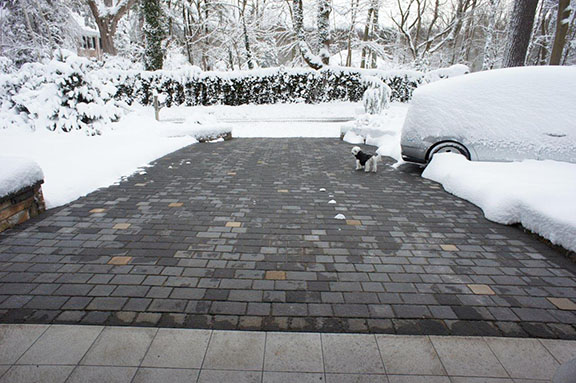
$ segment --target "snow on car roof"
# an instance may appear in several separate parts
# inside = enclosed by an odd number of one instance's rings
[[[520,151],[539,155],[543,153],[545,158],[576,162],[576,80],[576,67],[540,66],[501,69],[475,73],[452,78],[422,86],[416,90],[405,122],[403,134],[421,138],[433,136],[440,137],[462,136],[476,145],[492,146],[505,151]],[[527,158],[538,158],[534,156],[527,155]]]

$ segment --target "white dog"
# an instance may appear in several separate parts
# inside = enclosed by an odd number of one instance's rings
[[[363,152],[360,147],[354,146],[351,151],[354,156],[355,156],[356,160],[356,170],[360,170],[364,169],[366,173],[367,172],[377,172],[377,164],[380,158],[378,154],[374,155],[367,153]]]

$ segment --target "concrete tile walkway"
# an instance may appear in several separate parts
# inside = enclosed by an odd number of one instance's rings
[[[20,383],[109,382],[127,383],[160,382],[305,382],[478,383],[549,382],[559,365],[576,357],[576,341],[480,337],[411,336],[359,334],[293,333],[182,329],[57,325],[0,325],[0,382]]]
[[[0,323],[53,323],[285,331],[504,336],[576,339],[576,266],[553,249],[518,228],[488,222],[478,208],[443,191],[439,185],[421,178],[417,168],[392,169],[386,160],[375,175],[355,171],[350,145],[336,139],[236,139],[224,143],[193,145],[160,159],[151,167],[111,187],[99,190],[69,205],[51,211],[15,229],[0,234]],[[120,359],[129,364],[143,356],[152,333],[144,328],[129,340],[136,351]],[[364,367],[375,374],[383,371],[378,361],[367,358]],[[106,350],[86,356],[95,363],[106,363]],[[325,364],[335,368],[345,366],[344,361],[325,358]],[[363,336],[349,344],[364,350]],[[346,220],[333,218],[344,213]]]

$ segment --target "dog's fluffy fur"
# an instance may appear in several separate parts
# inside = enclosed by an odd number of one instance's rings
[[[360,170],[364,169],[366,173],[367,172],[377,172],[377,164],[380,158],[378,154],[375,155],[363,152],[360,147],[354,146],[351,151],[354,156],[355,156],[356,160],[356,170]]]

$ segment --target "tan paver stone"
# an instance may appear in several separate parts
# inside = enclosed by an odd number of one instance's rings
[[[135,186],[139,186],[140,187],[146,186],[146,183],[136,183]]]
[[[451,245],[451,244],[446,245],[442,244],[444,245],[440,245],[442,249],[442,250],[447,251],[459,251],[459,250],[455,245]]]
[[[241,223],[240,222],[236,222],[231,221],[227,222],[225,226],[228,227],[232,227],[236,228],[241,227]]]
[[[182,207],[183,205],[183,203],[179,202],[172,202],[174,203],[170,203],[169,206],[170,207]]]
[[[278,189],[278,193],[287,193],[290,192],[286,189]]]
[[[125,265],[129,263],[132,259],[132,257],[126,256],[115,256],[117,257],[112,257],[108,264],[115,265]]]
[[[361,222],[358,220],[346,220],[347,225],[361,225]]]
[[[553,304],[557,307],[562,310],[576,310],[576,303],[572,302],[570,299],[566,298],[558,298],[548,297],[547,299]]]
[[[130,227],[132,225],[129,223],[119,223],[115,225],[114,225],[113,229],[126,229]]]
[[[238,174],[235,172],[228,172],[227,174],[231,176],[234,176]]]
[[[469,284],[467,285],[474,294],[481,295],[495,295],[495,293],[490,287],[490,286],[483,284]]]
[[[265,279],[274,280],[285,280],[286,278],[286,273],[283,271],[267,271],[265,275]]]
[[[90,209],[90,213],[102,213],[106,211],[106,209],[102,208],[96,208],[91,210]]]

